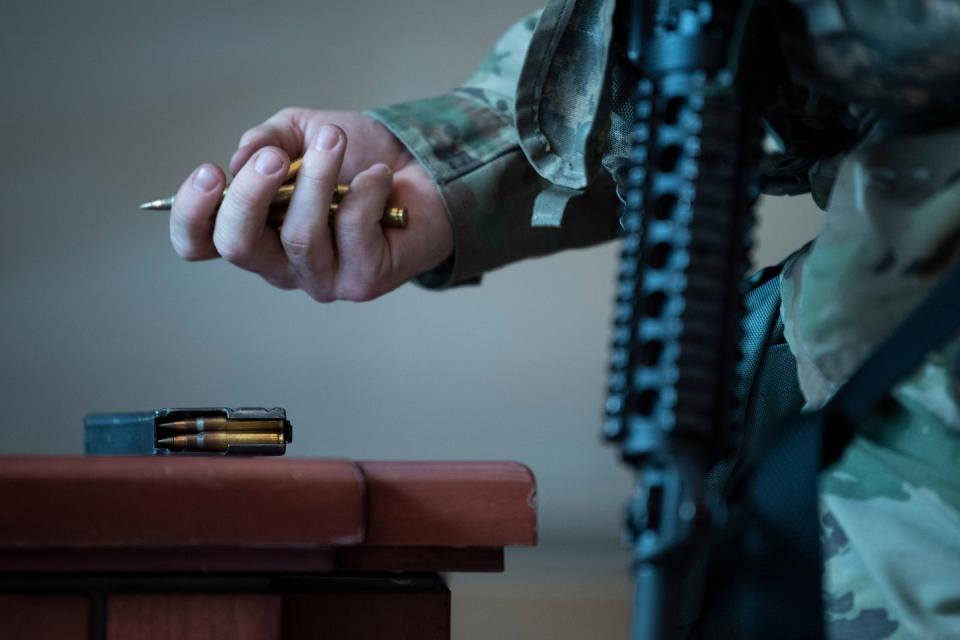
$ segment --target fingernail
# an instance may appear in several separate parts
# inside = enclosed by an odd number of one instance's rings
[[[279,171],[283,166],[284,162],[279,154],[269,149],[265,149],[259,153],[255,162],[255,168],[258,173],[265,176],[271,176]]]
[[[383,174],[390,174],[391,170],[386,164],[382,163],[377,163],[371,166],[371,170]]]
[[[328,125],[324,125],[319,131],[315,141],[315,147],[319,150],[327,151],[335,149],[340,142],[341,136],[340,131],[335,127]]]
[[[194,174],[192,181],[192,186],[198,191],[202,193],[208,193],[215,189],[219,183],[219,178],[214,170],[205,165],[199,168]]]

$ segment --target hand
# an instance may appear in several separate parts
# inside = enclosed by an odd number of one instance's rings
[[[259,274],[272,285],[285,289],[301,288],[317,301],[327,302],[339,299],[362,301],[377,297],[443,262],[453,251],[453,234],[439,192],[427,172],[385,127],[361,113],[318,111],[290,108],[281,111],[244,134],[228,166],[235,177],[218,211],[218,201],[227,181],[221,168],[207,163],[198,167],[177,192],[170,220],[171,241],[177,253],[187,261],[222,257],[237,266]],[[285,178],[291,158],[303,156],[303,162],[283,225],[279,230],[267,225],[268,204]],[[407,207],[410,217],[406,229],[381,228],[379,221],[387,204]],[[329,209],[336,183],[349,183],[351,188],[329,222]]]

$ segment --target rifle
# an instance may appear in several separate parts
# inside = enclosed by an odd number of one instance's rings
[[[640,77],[636,91],[632,149],[622,223],[624,229],[604,435],[621,446],[623,459],[637,471],[637,488],[627,508],[626,529],[634,550],[634,639],[676,638],[690,631],[691,613],[703,599],[698,564],[711,547],[723,546],[735,557],[724,564],[731,569],[715,608],[725,608],[738,618],[737,638],[823,638],[817,503],[817,472],[840,456],[855,427],[926,354],[960,324],[943,312],[950,297],[960,295],[960,270],[956,270],[874,355],[821,412],[799,416],[781,429],[783,435],[756,466],[739,473],[731,489],[722,494],[711,478],[722,474],[743,438],[743,412],[736,399],[741,353],[743,287],[754,205],[764,179],[777,178],[784,194],[810,188],[803,175],[818,157],[847,149],[872,126],[934,126],[943,120],[937,109],[958,102],[956,83],[937,71],[909,81],[927,92],[921,109],[906,104],[894,93],[869,94],[869,89],[816,67],[814,51],[861,38],[854,25],[843,25],[838,0],[809,3],[720,0],[620,0],[616,12],[628,24],[627,55]],[[783,101],[785,86],[798,81],[822,95],[832,118],[820,123]],[[772,157],[761,152],[764,119],[769,127],[793,132],[784,151]],[[848,123],[852,102],[861,108],[858,122]],[[893,39],[888,50],[898,54],[905,45]],[[793,23],[785,25],[775,9],[793,16]],[[897,83],[896,68],[886,79]]]

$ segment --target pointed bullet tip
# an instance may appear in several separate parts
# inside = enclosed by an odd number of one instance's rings
[[[139,209],[144,210],[171,210],[173,203],[173,197],[169,198],[159,199],[146,202],[139,205]]]

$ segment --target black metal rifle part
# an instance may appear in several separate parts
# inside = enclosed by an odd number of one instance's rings
[[[739,417],[734,390],[740,357],[743,282],[748,268],[749,233],[753,224],[762,134],[757,91],[760,86],[745,55],[745,35],[753,3],[717,0],[632,0],[617,7],[629,13],[628,57],[640,72],[623,225],[625,234],[619,272],[605,436],[620,443],[624,460],[636,469],[638,486],[628,508],[627,529],[634,548],[634,639],[679,638],[690,587],[685,581],[697,556],[726,517],[720,496],[708,489],[707,476],[735,447]]]
[[[822,205],[833,179],[823,161],[843,154],[873,129],[926,129],[955,121],[956,83],[923,65],[896,64],[907,50],[916,61],[960,50],[940,45],[954,37],[955,22],[945,22],[928,44],[909,38],[898,15],[931,16],[941,7],[918,2],[883,5],[886,20],[875,20],[871,3],[846,0],[761,2],[726,0],[620,0],[617,15],[627,15],[629,59],[640,73],[624,217],[625,236],[619,274],[605,436],[621,444],[624,459],[638,471],[638,486],[628,508],[627,528],[634,546],[635,604],[634,639],[674,638],[690,631],[689,606],[699,606],[703,577],[695,565],[706,549],[721,544],[728,553],[721,590],[714,580],[711,607],[735,612],[719,637],[768,638],[823,638],[817,507],[817,471],[839,458],[857,423],[880,404],[894,384],[911,371],[929,350],[957,331],[960,315],[944,313],[960,291],[960,267],[884,342],[820,413],[804,414],[779,428],[780,438],[760,458],[738,471],[724,496],[713,481],[740,437],[741,416],[734,396],[740,352],[741,288],[761,167],[767,191],[795,194],[811,188]],[[869,93],[871,85],[817,66],[817,56],[828,57],[853,42],[876,49],[869,69],[889,90]],[[788,143],[785,153],[760,156],[760,117]],[[920,104],[901,104],[903,85],[924,97]],[[772,6],[777,8],[758,26],[755,15]]]

